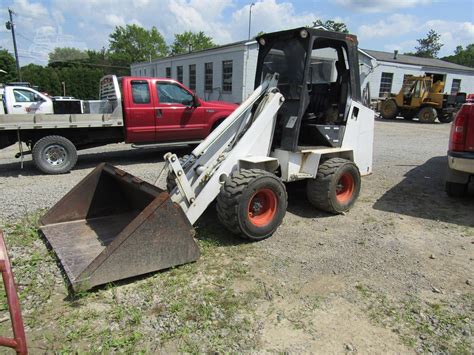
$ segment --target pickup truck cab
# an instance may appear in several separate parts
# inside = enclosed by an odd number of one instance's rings
[[[470,181],[474,181],[474,103],[465,103],[458,112],[452,125],[451,129],[448,154],[448,166],[445,189],[448,195],[454,197],[461,197],[468,194],[468,186]]]
[[[7,86],[4,88],[0,89],[0,93],[3,109],[0,106],[0,114],[53,114],[53,101],[47,96],[31,88],[23,86]]]
[[[82,113],[55,114],[39,112],[37,108],[34,114],[0,114],[0,150],[19,141],[26,143],[31,150],[33,161],[40,171],[50,174],[58,174],[70,171],[77,162],[77,150],[100,146],[105,144],[122,142],[131,143],[133,147],[177,144],[195,144],[203,139],[239,106],[237,104],[212,101],[206,102],[179,82],[169,79],[138,77],[118,77],[111,75],[102,78],[99,87],[100,100],[82,101]],[[11,95],[15,96],[14,91],[10,90]],[[26,96],[30,95],[22,92]]]

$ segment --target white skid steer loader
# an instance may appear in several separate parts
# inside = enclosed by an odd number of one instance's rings
[[[189,155],[179,159],[175,154],[166,153],[167,192],[109,165],[101,164],[61,200],[41,220],[41,229],[61,261],[74,289],[86,289],[105,283],[194,261],[199,258],[199,250],[193,238],[193,225],[213,201],[217,200],[217,215],[224,226],[232,232],[252,240],[261,240],[272,235],[284,219],[287,207],[286,183],[307,179],[307,198],[314,207],[333,213],[341,213],[350,209],[357,199],[361,184],[361,175],[371,174],[374,124],[374,112],[361,104],[357,42],[356,36],[308,28],[290,30],[266,34],[257,38],[259,49],[254,93],[243,103]]]

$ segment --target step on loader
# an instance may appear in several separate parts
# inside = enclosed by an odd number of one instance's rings
[[[306,179],[308,200],[314,207],[333,213],[343,213],[353,206],[359,194],[362,175],[371,174],[374,119],[374,112],[361,103],[357,45],[357,38],[352,35],[308,28],[299,28],[257,36],[259,48],[254,92],[188,156],[180,158],[170,152],[165,155],[166,166],[162,173],[167,175],[167,192],[107,164],[100,165],[75,187],[41,219],[42,231],[59,258],[75,290],[82,290],[110,282],[194,261],[199,258],[199,250],[193,238],[193,225],[213,201],[217,201],[217,217],[228,230],[249,240],[261,240],[271,236],[280,225],[286,213],[287,201],[286,183]]]

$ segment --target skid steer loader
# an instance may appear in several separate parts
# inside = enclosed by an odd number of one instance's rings
[[[361,176],[371,173],[374,118],[374,112],[361,104],[356,36],[308,28],[299,28],[257,36],[259,48],[254,92],[188,156],[180,158],[170,152],[165,155],[166,167],[162,172],[164,178],[166,173],[168,192],[104,163],[94,170],[41,218],[42,231],[59,258],[75,290],[89,289],[94,286],[194,261],[199,258],[199,250],[193,238],[193,225],[215,199],[218,218],[228,230],[243,237],[257,241],[271,236],[282,222],[287,209],[287,195],[285,183],[306,179],[308,201],[317,208],[333,213],[341,213],[350,209],[359,195]]]

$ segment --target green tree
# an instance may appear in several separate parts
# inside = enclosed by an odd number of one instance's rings
[[[349,32],[346,25],[342,22],[332,21],[334,20],[328,20],[324,22],[322,20],[318,19],[317,20],[313,22],[313,27],[322,26],[328,30],[332,31],[345,33],[349,33]]]
[[[161,57],[167,55],[168,51],[168,48],[163,37],[157,29],[156,27],[152,27],[149,31],[137,25],[133,24],[131,25],[121,26],[117,26],[114,31],[109,36],[109,49],[112,56],[119,57],[121,61],[125,62],[129,65],[134,62],[144,61],[153,58]]]
[[[89,58],[87,51],[83,51],[76,48],[66,47],[61,48],[56,48],[48,54],[49,59],[49,63],[60,62],[74,62],[86,60]]]
[[[16,65],[14,57],[5,49],[0,48],[0,69],[6,72],[7,73],[4,73],[0,72],[0,82],[6,83],[7,82],[15,80],[17,75],[16,70]]]
[[[473,67],[474,69],[474,43],[471,43],[464,48],[461,46],[457,46],[455,50],[453,55],[444,57],[441,59],[447,61],[466,66]]]
[[[192,51],[196,51],[211,48],[216,46],[213,42],[212,38],[205,35],[202,31],[195,33],[190,31],[186,31],[180,34],[175,34],[175,39],[171,47],[171,53],[174,55],[186,53]]]
[[[427,58],[436,58],[439,52],[443,45],[440,41],[441,36],[435,31],[432,28],[427,34],[425,38],[417,39],[419,45],[415,47],[416,53],[410,52],[404,54]]]

